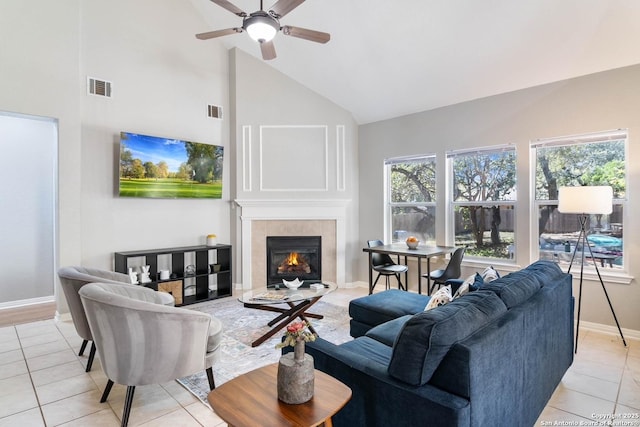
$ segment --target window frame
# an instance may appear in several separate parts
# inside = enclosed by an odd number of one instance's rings
[[[434,211],[434,231],[437,223],[437,191],[434,191],[432,202],[392,202],[391,175],[391,168],[393,164],[412,163],[419,163],[431,159],[436,170],[437,166],[437,157],[435,153],[425,154],[388,158],[384,160],[384,181],[385,185],[384,200],[384,238],[385,242],[393,242],[393,208],[398,207],[406,207],[419,206],[432,207]],[[433,189],[437,189],[437,172],[434,175]],[[438,237],[434,236],[434,243]]]
[[[455,215],[456,207],[473,206],[479,206],[485,208],[489,208],[495,206],[501,206],[510,207],[513,211],[513,240],[512,256],[505,258],[478,256],[465,253],[465,258],[479,265],[486,264],[496,265],[495,264],[515,265],[517,257],[517,208],[518,204],[517,195],[518,181],[517,164],[518,158],[517,146],[514,144],[503,144],[494,146],[478,147],[468,149],[454,150],[446,152],[446,197],[447,201],[446,206],[447,213],[445,222],[446,238],[446,244],[449,246],[454,246],[456,241],[455,232]],[[513,152],[514,156],[514,177],[515,181],[514,188],[515,191],[513,200],[488,200],[476,202],[454,200],[455,179],[454,176],[454,161],[456,157],[472,155],[485,155],[498,152]]]
[[[629,179],[628,167],[629,151],[629,134],[628,129],[617,129],[615,130],[539,139],[530,141],[530,195],[531,200],[530,225],[530,252],[531,262],[540,258],[539,229],[538,217],[541,206],[558,205],[558,200],[538,199],[536,192],[536,180],[538,156],[537,148],[570,146],[572,145],[624,141],[625,188],[625,198],[613,198],[613,205],[622,206],[623,227],[628,221],[628,205],[629,193],[628,189]],[[600,275],[607,278],[609,282],[629,284],[631,279],[628,268],[629,260],[624,255],[628,249],[627,239],[622,238],[623,265],[621,269],[611,270],[607,268],[598,268]],[[591,280],[598,280],[598,275],[592,262],[585,260],[584,269],[584,277]],[[570,263],[558,263],[562,270],[567,271]],[[571,270],[577,272],[575,263]]]

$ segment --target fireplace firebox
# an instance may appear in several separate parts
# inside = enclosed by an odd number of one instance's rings
[[[321,263],[321,236],[267,236],[267,286],[274,286],[278,284],[282,284],[283,279],[289,281],[294,280],[297,278],[307,284],[321,282],[321,276],[322,272]]]

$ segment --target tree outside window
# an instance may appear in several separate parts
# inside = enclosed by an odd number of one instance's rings
[[[540,259],[549,259],[564,264],[568,264],[575,249],[580,227],[577,214],[563,214],[557,211],[558,201],[558,188],[562,186],[595,186],[604,185],[613,187],[613,212],[609,215],[590,215],[587,224],[587,240],[600,266],[619,270],[623,268],[623,212],[626,201],[626,169],[625,156],[627,135],[625,130],[604,133],[537,141],[531,145],[535,152],[536,163],[535,174],[535,207],[537,211],[537,236]],[[579,263],[581,259],[577,257],[573,261]]]
[[[496,147],[472,152],[450,153],[448,155],[452,179],[452,194],[454,245],[467,247],[465,255],[470,256],[505,259],[515,258],[515,233],[516,171],[516,155],[514,147]]]
[[[410,235],[416,236],[423,243],[429,245],[435,245],[435,226],[436,162],[435,155],[390,159],[385,161],[387,184],[387,229],[393,242],[403,241]]]

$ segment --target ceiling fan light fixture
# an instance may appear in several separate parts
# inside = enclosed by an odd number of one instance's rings
[[[263,12],[258,14],[253,14],[249,17],[245,19],[243,27],[252,39],[259,42],[269,42],[274,38],[278,30],[280,29],[277,21]]]

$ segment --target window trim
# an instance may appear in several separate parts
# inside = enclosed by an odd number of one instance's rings
[[[624,141],[625,164],[625,197],[621,199],[613,199],[613,205],[623,205],[623,224],[628,223],[629,219],[628,205],[629,193],[628,189],[629,179],[628,169],[629,147],[629,134],[628,129],[619,128],[612,130],[538,139],[530,141],[530,177],[530,230],[529,234],[530,246],[530,263],[540,258],[538,232],[538,215],[540,206],[557,204],[558,200],[548,200],[536,199],[537,148],[570,146],[580,144],[599,143],[622,140]],[[623,259],[622,269],[614,271],[599,268],[600,275],[608,282],[620,284],[630,284],[633,279],[629,274],[627,259]],[[585,261],[584,278],[590,280],[598,280],[596,269]],[[623,238],[623,254],[627,251],[628,243]],[[566,272],[569,264],[559,264],[562,270]],[[571,272],[577,273],[573,267]]]
[[[509,206],[513,208],[514,234],[514,243],[515,250],[513,258],[495,258],[466,255],[464,257],[476,265],[499,265],[512,266],[517,265],[517,243],[518,227],[517,222],[518,218],[517,214],[518,200],[518,154],[517,145],[510,143],[469,149],[453,150],[446,152],[446,180],[445,184],[446,190],[445,245],[450,246],[455,245],[455,210],[456,206]],[[515,192],[515,199],[507,200],[487,200],[480,202],[455,201],[453,193],[455,181],[454,178],[454,160],[458,157],[473,155],[484,155],[504,152],[513,152],[515,157],[514,170],[516,178]]]
[[[383,175],[385,190],[383,199],[384,207],[384,213],[383,218],[384,226],[384,230],[383,234],[385,242],[392,242],[393,238],[392,221],[392,210],[394,207],[415,206],[420,206],[433,207],[437,215],[437,172],[434,176],[434,187],[436,191],[432,202],[392,202],[391,197],[390,166],[395,164],[410,163],[422,163],[426,159],[432,159],[435,166],[437,169],[437,157],[435,153],[429,153],[427,154],[395,157],[384,159],[383,166],[384,171]]]

